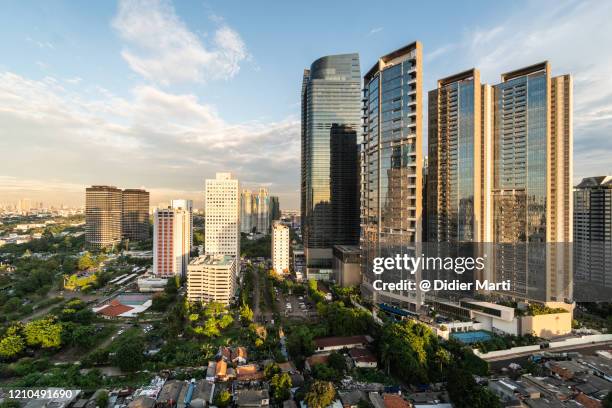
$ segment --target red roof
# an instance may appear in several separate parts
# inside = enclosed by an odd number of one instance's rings
[[[383,396],[385,408],[410,408],[411,405],[399,395],[395,394],[384,394]]]
[[[365,345],[370,343],[368,336],[362,335],[355,336],[335,337],[318,338],[314,340],[315,345],[317,348],[336,347],[342,346]]]
[[[377,362],[377,360],[375,356],[368,350],[363,348],[354,348],[349,351],[349,354],[354,360],[362,362]]]
[[[119,301],[115,300],[108,305],[102,309],[99,310],[98,313],[111,317],[116,317],[133,309],[133,307],[128,306],[121,304]]]

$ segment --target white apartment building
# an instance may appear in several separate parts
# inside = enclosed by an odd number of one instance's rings
[[[204,255],[196,258],[191,261],[188,266],[187,283],[187,297],[190,302],[200,301],[206,303],[214,301],[219,302],[225,305],[229,304],[235,293],[236,286],[237,262],[236,257],[228,255]]]
[[[272,265],[274,270],[278,273],[289,273],[289,259],[290,237],[289,228],[279,222],[275,222],[272,227],[272,239],[271,244],[272,256]]]
[[[210,255],[231,255],[238,259],[240,258],[240,194],[239,181],[232,177],[231,173],[217,173],[215,179],[207,179],[205,182],[205,254]]]
[[[184,230],[186,235],[185,238],[189,245],[189,253],[193,245],[193,201],[184,199],[175,199],[171,201],[170,206],[174,209],[184,209],[187,213],[187,217],[185,217]]]
[[[153,255],[153,274],[158,277],[185,276],[187,268],[191,246],[189,234],[186,230],[189,214],[186,210],[182,209],[167,208],[165,209],[157,209],[154,213],[154,232]]]

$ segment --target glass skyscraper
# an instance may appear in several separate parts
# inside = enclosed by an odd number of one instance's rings
[[[388,256],[414,251],[415,243],[421,241],[422,175],[422,50],[420,42],[415,42],[380,58],[364,77],[364,136],[362,152],[362,226],[361,247],[363,278],[362,290],[364,295],[378,302],[389,303],[415,310],[421,303],[414,292],[402,291],[390,293],[373,290],[371,282],[379,277],[372,274],[372,262],[375,257]],[[397,276],[392,279],[413,279],[409,272],[403,271],[407,276]]]
[[[496,281],[509,280],[513,283],[511,296],[542,301],[562,301],[571,297],[571,278],[572,252],[569,246],[573,239],[572,226],[573,205],[571,198],[572,157],[573,145],[572,122],[572,81],[569,75],[551,78],[549,62],[545,62],[502,74],[502,83],[494,86],[493,107],[494,111],[492,211],[493,240],[496,244],[495,265]]]
[[[301,209],[302,231],[308,272],[316,273],[331,270],[333,244],[357,244],[359,232],[359,173],[357,145],[357,134],[361,124],[361,83],[359,57],[357,53],[327,56],[314,61],[309,69],[304,71],[302,90],[301,169]]]

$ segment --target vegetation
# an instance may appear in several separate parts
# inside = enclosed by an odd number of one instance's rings
[[[325,381],[315,380],[310,386],[306,394],[304,399],[308,407],[313,408],[324,408],[330,405],[333,401],[335,397],[335,390],[333,385],[331,382]]]
[[[256,258],[260,257],[265,258],[270,256],[271,250],[271,235],[265,235],[264,237],[254,240],[250,240],[246,238],[246,234],[242,234],[241,239],[240,247],[241,251],[241,256],[249,258]]]
[[[456,408],[501,408],[501,404],[497,396],[496,396],[486,388],[477,384],[471,374],[463,370],[455,369],[450,372],[448,379],[447,388],[451,400]]]
[[[552,308],[541,304],[535,303],[530,303],[527,311],[529,316],[534,316],[551,314],[562,313],[568,313],[568,310],[561,308]]]

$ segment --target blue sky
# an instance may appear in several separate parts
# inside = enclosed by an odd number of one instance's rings
[[[547,59],[552,63],[553,74],[571,73],[575,79],[575,179],[591,175],[612,174],[612,27],[612,3],[603,2],[424,2],[386,1],[373,8],[371,2],[138,1],[111,2],[4,1],[0,18],[0,149],[5,152],[0,172],[0,204],[24,197],[81,204],[85,185],[102,183],[151,189],[153,203],[183,196],[201,202],[203,180],[218,171],[232,170],[246,186],[265,185],[281,197],[282,208],[298,208],[299,177],[299,98],[302,70],[321,55],[359,51],[363,72],[379,57],[418,38],[424,45],[424,91],[433,88],[436,79],[475,66],[481,70],[484,82],[496,83],[501,72]]]

